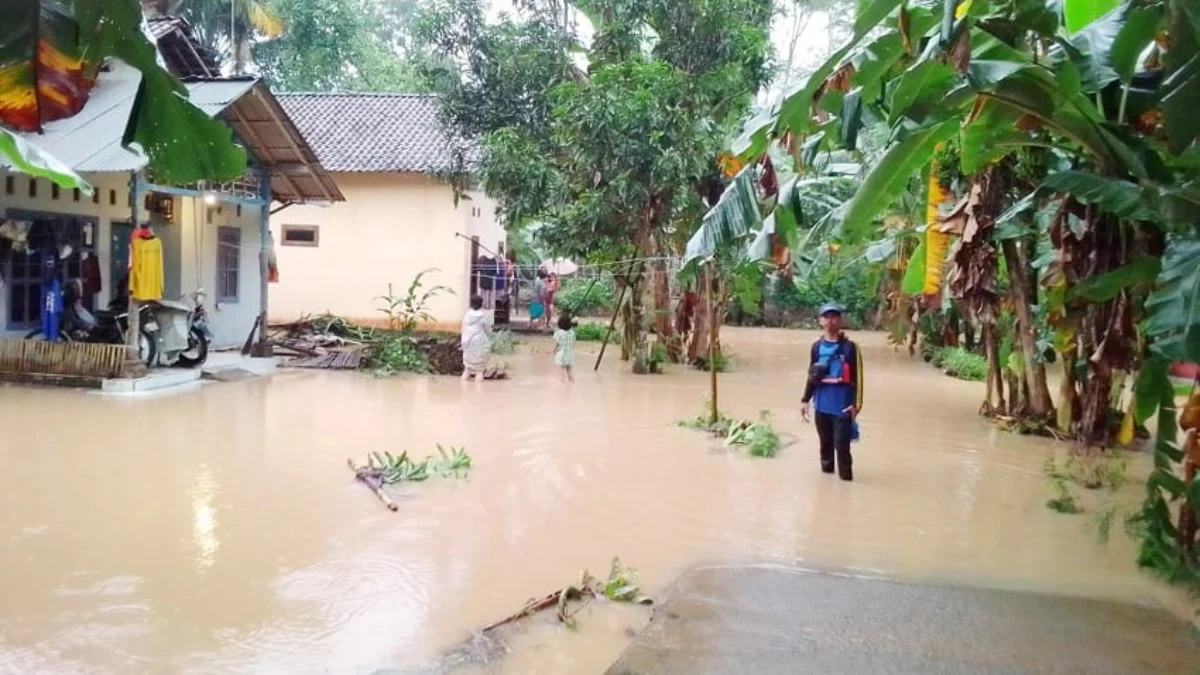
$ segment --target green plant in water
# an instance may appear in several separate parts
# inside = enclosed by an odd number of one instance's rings
[[[576,341],[587,341],[604,342],[608,333],[607,326],[601,324],[591,323],[581,323],[575,327]],[[609,337],[609,343],[613,343],[617,342],[617,338],[615,334]]]
[[[749,455],[756,457],[770,458],[776,456],[782,446],[782,442],[779,436],[770,423],[770,413],[764,410],[759,412],[759,420],[753,423],[744,421],[735,423],[730,430],[726,442],[726,446],[741,446],[746,448]]]
[[[428,358],[418,349],[410,336],[402,333],[394,333],[381,338],[376,345],[372,347],[372,354],[369,362],[374,369],[373,374],[378,377],[387,377],[399,372],[429,373],[431,369]]]
[[[719,410],[715,424],[711,418],[712,398],[706,398],[701,413],[695,417],[687,420],[683,420],[677,423],[681,427],[705,431],[716,436],[725,437],[738,421]]]
[[[421,460],[414,460],[404,451],[398,457],[389,452],[373,452],[368,455],[367,468],[377,473],[384,484],[393,484],[404,482],[422,482],[434,475],[461,479],[466,477],[471,466],[471,459],[464,448],[456,447],[444,448],[439,443],[437,446],[438,456],[429,456]]]
[[[733,366],[733,360],[727,349],[722,349],[717,351],[714,362],[718,373],[729,372]],[[696,368],[709,373],[710,369],[708,354],[704,354],[696,363]]]
[[[1057,477],[1051,480],[1056,496],[1050,499],[1046,503],[1046,507],[1059,513],[1072,514],[1081,513],[1083,509],[1077,503],[1070,491],[1065,480]]]
[[[640,592],[639,583],[639,575],[636,569],[631,567],[622,567],[619,558],[614,557],[611,564],[609,576],[598,590],[608,600],[618,602],[628,602],[638,604],[652,604],[652,600]]]
[[[435,285],[424,290],[423,278],[426,274],[439,271],[435,268],[429,268],[418,273],[410,283],[404,295],[395,295],[393,287],[389,282],[387,294],[376,298],[381,304],[378,310],[386,316],[388,326],[390,330],[408,333],[415,331],[419,324],[431,322],[435,319],[428,311],[428,306],[431,300],[444,293],[454,294],[453,289],[443,285]]]
[[[509,329],[495,332],[492,338],[491,347],[492,354],[497,355],[510,355],[516,352],[520,342]]]
[[[940,351],[940,366],[947,374],[960,379],[971,381],[983,381],[987,378],[988,368],[987,360],[983,357],[960,347],[955,347]],[[935,352],[935,362],[939,357]]]

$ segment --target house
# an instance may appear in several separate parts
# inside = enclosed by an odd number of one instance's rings
[[[428,309],[438,326],[457,327],[471,292],[470,274],[473,252],[484,255],[504,254],[505,231],[497,218],[495,204],[480,191],[471,191],[456,203],[453,189],[444,177],[453,167],[451,144],[438,119],[437,99],[424,95],[365,93],[279,93],[278,99],[347,200],[333,205],[293,205],[271,219],[280,279],[270,287],[270,312],[273,323],[293,320],[301,316],[329,312],[352,320],[382,320],[379,297],[389,292],[401,296],[418,273],[432,269],[422,280],[427,285],[443,285],[454,291],[434,297]]]
[[[96,191],[90,196],[0,167],[0,220],[25,233],[21,243],[0,239],[0,337],[21,337],[39,325],[43,296],[42,261],[51,249],[69,253],[60,265],[63,280],[80,276],[86,258],[94,257],[100,270],[99,292],[85,300],[105,308],[128,271],[130,235],[136,223],[149,223],[163,244],[165,298],[176,298],[201,288],[206,289],[210,322],[216,348],[242,344],[265,311],[266,270],[271,245],[267,225],[271,204],[342,200],[340,192],[269,90],[256,79],[189,78],[184,80],[192,104],[227,123],[247,152],[249,165],[243,178],[228,184],[158,185],[147,171],[148,161],[141,152],[122,146],[122,138],[141,79],[139,71],[114,61],[98,77],[87,104],[78,115],[46,124],[43,133],[29,138],[89,181]]]

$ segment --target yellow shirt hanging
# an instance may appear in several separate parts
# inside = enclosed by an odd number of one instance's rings
[[[130,277],[130,292],[133,299],[140,301],[152,301],[161,300],[163,295],[164,283],[162,248],[161,240],[157,238],[135,238],[132,243],[132,257]]]

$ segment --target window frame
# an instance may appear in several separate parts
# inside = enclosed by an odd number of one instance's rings
[[[320,225],[289,224],[281,225],[280,234],[280,246],[308,247],[320,247]],[[311,232],[313,236],[312,241],[303,241],[289,240],[289,232]]]
[[[242,233],[240,228],[229,226],[221,226],[217,228],[215,272],[215,301],[222,304],[237,304],[240,299],[241,262],[240,255]],[[229,273],[233,274],[233,294],[229,295]]]

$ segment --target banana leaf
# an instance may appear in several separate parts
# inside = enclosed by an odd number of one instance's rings
[[[906,188],[909,178],[929,164],[936,146],[953,136],[958,128],[958,119],[950,119],[912,132],[907,137],[891,146],[871,169],[864,179],[860,187],[847,205],[841,224],[843,238],[853,239],[859,234],[866,231],[885,209],[897,200]]]
[[[1157,279],[1158,288],[1144,304],[1147,315],[1142,331],[1147,338],[1151,339],[1154,351],[1175,362],[1200,362],[1200,237],[1193,235],[1174,235],[1169,238],[1167,249],[1162,261],[1162,270]]]
[[[46,123],[72,116],[81,110],[93,85],[97,62],[85,67],[84,48],[70,3],[50,0],[3,0],[0,4],[0,16],[4,17],[4,28],[0,29],[0,122],[20,132],[37,132]]]
[[[1127,181],[1111,178],[1087,171],[1071,170],[1050,174],[1039,189],[1044,192],[1069,194],[1082,203],[1094,205],[1103,210],[1127,220],[1158,222],[1160,218],[1152,209],[1148,208],[1139,187],[1135,184]]]
[[[1084,29],[1119,6],[1119,0],[1062,0],[1062,4],[1065,26],[1069,34],[1073,35]]]
[[[926,243],[923,239],[913,252],[901,282],[901,290],[903,294],[911,296],[921,295],[924,288],[927,273],[926,264]]]
[[[720,249],[743,240],[753,231],[760,229],[763,223],[755,189],[755,175],[754,164],[742,169],[724,190],[718,201],[704,216],[700,227],[689,240],[685,248],[684,264],[712,255]]]
[[[19,171],[36,177],[49,179],[61,187],[69,189],[79,189],[90,196],[94,190],[90,184],[55,157],[24,138],[0,127],[0,161],[8,164]]]

